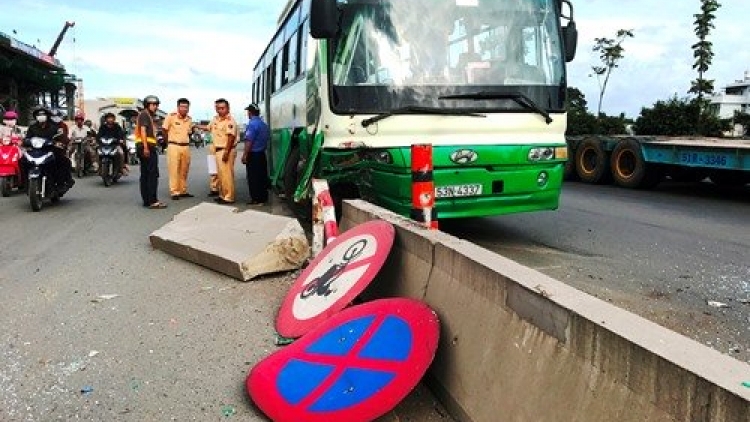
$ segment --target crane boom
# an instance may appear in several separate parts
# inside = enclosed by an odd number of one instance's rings
[[[56,53],[58,48],[62,41],[68,29],[75,26],[75,22],[71,21],[66,21],[64,26],[57,38],[55,42],[50,50],[49,55],[50,57],[54,57]]]

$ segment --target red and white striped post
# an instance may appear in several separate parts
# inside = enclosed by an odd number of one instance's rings
[[[324,234],[324,244],[326,245],[332,242],[339,234],[339,232],[336,220],[335,207],[327,181],[324,179],[313,179],[312,183],[314,194],[320,210]]]
[[[438,229],[438,223],[437,212],[435,208],[435,189],[433,177],[433,167],[432,144],[416,144],[411,146],[412,193],[412,201],[411,218],[421,223],[425,227],[433,230]]]

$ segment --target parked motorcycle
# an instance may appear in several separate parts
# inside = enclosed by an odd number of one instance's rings
[[[20,160],[22,152],[19,146],[21,136],[15,135],[4,137],[0,142],[0,190],[3,197],[8,197],[15,190],[19,189],[22,184],[20,165]]]
[[[120,152],[120,140],[113,138],[101,138],[99,141],[99,147],[98,151],[99,157],[99,165],[100,173],[104,183],[105,187],[109,187],[114,183],[118,181],[121,176],[122,161],[122,155]]]
[[[29,163],[28,176],[28,187],[27,191],[30,200],[30,204],[33,211],[41,211],[44,199],[50,199],[52,203],[58,202],[63,195],[67,192],[68,188],[63,182],[58,183],[55,176],[55,157],[53,151],[54,147],[54,140],[37,137],[33,137],[24,141],[24,158]]]

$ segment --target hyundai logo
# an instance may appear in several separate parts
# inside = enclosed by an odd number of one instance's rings
[[[457,164],[462,165],[469,164],[475,162],[478,158],[478,154],[474,150],[466,149],[461,149],[453,152],[450,156],[451,161]]]

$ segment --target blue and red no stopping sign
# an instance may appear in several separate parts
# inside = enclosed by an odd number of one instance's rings
[[[331,317],[289,346],[273,354],[255,366],[247,377],[246,386],[251,398],[264,413],[276,422],[347,422],[370,421],[386,413],[398,404],[415,387],[426,371],[434,356],[439,336],[438,316],[426,305],[413,299],[393,298],[378,300],[348,308]]]

